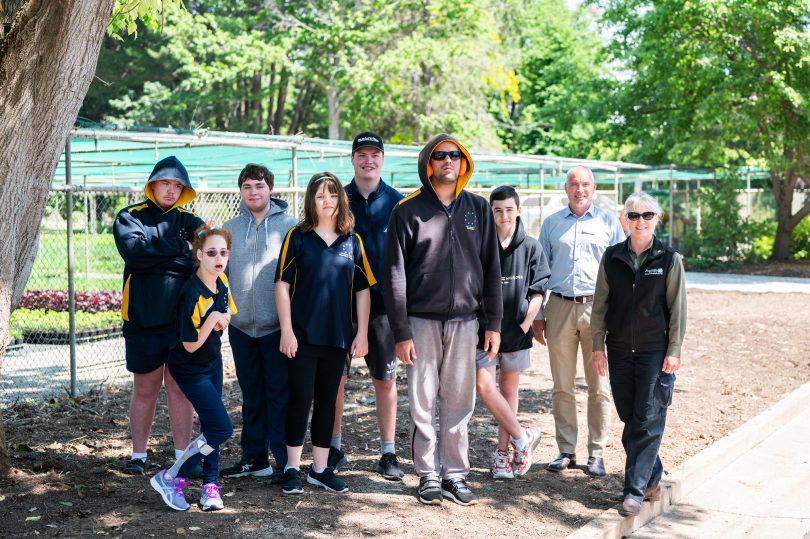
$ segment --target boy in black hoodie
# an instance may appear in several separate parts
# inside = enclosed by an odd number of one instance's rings
[[[511,478],[525,475],[531,467],[533,450],[540,441],[540,431],[535,428],[520,426],[516,416],[518,405],[518,391],[520,372],[527,370],[531,364],[530,354],[533,334],[532,323],[543,303],[543,296],[550,273],[548,262],[539,243],[526,235],[520,217],[521,210],[518,193],[511,186],[501,186],[492,191],[490,198],[500,245],[499,252],[504,316],[501,325],[501,345],[494,359],[484,349],[484,331],[488,321],[484,311],[479,313],[479,340],[476,358],[478,394],[499,423],[498,447],[492,456],[492,474],[495,479]],[[499,383],[496,388],[496,368],[500,370]],[[510,444],[514,455],[509,455]]]

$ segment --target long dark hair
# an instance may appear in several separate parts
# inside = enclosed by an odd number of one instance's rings
[[[318,221],[315,204],[315,195],[324,183],[328,192],[338,195],[338,203],[335,221],[338,235],[347,235],[354,229],[354,216],[349,208],[348,197],[341,183],[336,175],[330,172],[319,172],[312,176],[307,187],[304,203],[304,217],[299,225],[302,232],[309,232],[317,226]]]

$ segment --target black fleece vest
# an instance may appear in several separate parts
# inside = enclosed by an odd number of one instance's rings
[[[628,251],[630,239],[625,242],[612,246],[606,250],[604,256],[606,276],[610,289],[606,319],[607,330],[606,347],[628,352],[648,352],[666,350],[669,342],[668,332],[670,319],[670,313],[666,298],[666,281],[675,251],[665,246],[656,238],[645,261],[636,272]]]

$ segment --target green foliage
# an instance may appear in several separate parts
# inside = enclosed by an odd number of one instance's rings
[[[150,28],[155,29],[163,26],[162,10],[172,7],[182,7],[182,0],[117,0],[108,27],[108,35],[120,40],[122,34],[131,35],[137,35],[138,21]]]
[[[747,260],[751,262],[763,262],[769,259],[773,250],[774,239],[776,231],[776,223],[771,219],[769,220],[749,222],[747,236],[749,240],[749,247],[747,255]]]
[[[749,226],[740,216],[741,206],[737,199],[736,192],[738,180],[731,175],[720,179],[712,187],[702,187],[698,195],[703,209],[702,229],[700,233],[693,231],[688,232],[682,240],[683,252],[687,259],[689,267],[697,269],[732,267],[742,262],[746,256],[745,243]]]
[[[603,20],[609,24],[614,37],[610,49],[613,57],[627,71],[608,98],[613,107],[610,135],[613,145],[634,144],[627,159],[655,163],[673,162],[706,166],[752,165],[770,169],[777,206],[777,221],[782,224],[781,234],[790,236],[792,224],[791,194],[797,182],[808,171],[807,134],[810,130],[810,32],[808,28],[809,0],[717,0],[701,2],[677,0],[591,0],[603,10]],[[774,258],[786,259],[790,253],[786,242],[775,242]]]
[[[810,218],[806,217],[793,229],[793,237],[791,245],[791,253],[793,259],[800,260],[810,260]]]
[[[42,332],[65,333],[69,332],[69,313],[38,309],[31,309],[19,308],[12,312],[10,326],[15,334]],[[78,311],[75,314],[76,331],[79,331],[117,327],[121,326],[121,318],[119,312],[112,311],[93,313]]]

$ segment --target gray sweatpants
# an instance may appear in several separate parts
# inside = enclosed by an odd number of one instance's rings
[[[416,473],[420,477],[432,475],[447,479],[466,476],[470,471],[468,449],[469,445],[467,425],[474,409],[476,374],[475,356],[477,340],[477,320],[444,322],[414,317],[408,317],[417,356],[412,365],[407,367],[407,374],[412,436],[412,456]],[[435,422],[438,403],[439,432],[437,437]]]

